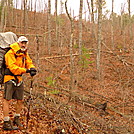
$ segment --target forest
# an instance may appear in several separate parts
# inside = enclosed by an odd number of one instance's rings
[[[0,32],[6,32],[10,31],[15,33],[18,37],[22,35],[26,36],[29,40],[28,49],[29,54],[33,62],[37,69],[37,74],[32,80],[29,74],[23,74],[23,79],[25,86],[24,106],[21,115],[21,120],[25,128],[21,130],[14,130],[13,133],[20,134],[26,134],[134,134],[134,49],[134,16],[131,12],[131,5],[130,0],[127,0],[127,4],[122,4],[120,14],[114,13],[114,2],[117,0],[112,0],[112,10],[103,12],[106,2],[105,0],[75,0],[80,2],[79,9],[79,15],[75,16],[72,10],[68,6],[68,0],[55,0],[53,5],[52,4],[51,0],[22,0],[21,3],[16,0],[0,0]],[[9,134],[10,132],[2,130],[3,120],[3,112],[2,108],[3,102],[3,84],[0,90],[0,134]],[[13,118],[15,100],[11,100],[11,107],[10,117]],[[40,10],[37,7],[38,2],[40,5],[44,4],[44,9]],[[85,1],[88,9],[85,13],[83,10]],[[32,91],[30,91],[31,82],[33,82],[33,86]],[[52,13],[52,5],[54,8],[54,13]],[[126,5],[128,11],[124,10]],[[107,14],[110,14],[108,18]]]

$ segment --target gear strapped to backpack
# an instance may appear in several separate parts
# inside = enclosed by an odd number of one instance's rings
[[[10,50],[10,44],[15,43],[13,42],[17,42],[17,37],[15,33],[11,32],[7,32],[3,33],[0,33],[0,84],[3,84],[4,77],[5,67],[6,69],[4,57],[6,53]]]

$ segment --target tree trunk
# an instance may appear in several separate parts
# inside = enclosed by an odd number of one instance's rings
[[[57,15],[57,5],[58,3],[57,2],[59,1],[55,0],[55,28],[56,40],[57,46],[59,46],[58,39],[58,25],[57,20],[58,22]]]
[[[91,16],[91,22],[94,23],[94,3],[93,2],[95,1],[91,0],[91,11],[92,9]]]
[[[124,26],[123,23],[123,18],[124,10],[124,6],[122,2],[121,5],[121,35],[123,35]]]
[[[67,0],[66,0],[65,5],[66,12],[71,23],[71,31],[70,44],[70,90],[69,88],[70,92],[70,97],[69,101],[71,99],[72,95],[72,91],[74,88],[74,68],[73,55],[73,43],[74,29],[74,24],[73,20],[70,16],[67,9]]]
[[[5,20],[4,22],[5,18],[5,4],[6,4],[5,0],[1,0],[1,21],[0,28],[0,32],[3,32],[4,24]]]
[[[48,0],[48,53],[51,54],[51,0]]]
[[[127,48],[126,47],[126,37],[125,24],[124,19],[125,9],[124,11],[125,5],[124,6],[122,2],[121,7],[121,34],[123,37],[124,42],[122,48],[123,49]],[[122,51],[121,48],[120,50]]]
[[[94,18],[94,0],[91,0],[91,16],[92,28],[92,32],[91,33],[93,38],[95,38],[95,31]]]
[[[101,65],[100,67],[101,62],[100,64],[101,58],[101,40],[102,36],[101,38],[102,34],[101,36],[102,28],[102,0],[98,0],[98,41],[97,54],[97,66],[98,76],[98,80],[100,80],[101,76]]]
[[[114,0],[112,0],[112,21],[111,32],[112,36],[111,37],[112,47],[113,51],[115,49],[114,42],[114,22],[113,18],[114,20],[113,16],[114,18],[113,14],[114,2]]]
[[[80,4],[79,15],[79,54],[81,58],[82,52],[82,14],[83,4],[83,0],[80,0]]]
[[[130,23],[129,28],[130,39],[132,40],[133,37],[132,28],[131,16],[130,5],[130,0],[128,0],[128,6],[129,18],[129,25]]]
[[[24,32],[24,36],[26,33],[26,8],[27,0],[24,0],[24,10],[23,19],[24,17],[23,21],[24,31],[23,29]]]
[[[88,1],[89,0],[87,0],[87,4],[89,12],[89,21],[91,21],[90,13],[91,13],[90,5]]]

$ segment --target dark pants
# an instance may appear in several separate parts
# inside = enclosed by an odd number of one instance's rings
[[[19,86],[15,86],[13,82],[11,81],[9,81],[5,83],[4,86],[4,99],[9,100],[13,99],[22,100],[24,95],[23,94],[24,90],[24,86],[22,82]]]

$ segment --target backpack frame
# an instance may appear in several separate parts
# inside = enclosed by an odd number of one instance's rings
[[[0,33],[0,84],[3,84],[4,78],[4,74],[6,66],[5,63],[5,58],[4,58],[6,53],[10,50],[10,44],[17,42],[17,37],[15,33],[11,32],[6,32],[4,33]]]

